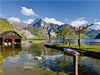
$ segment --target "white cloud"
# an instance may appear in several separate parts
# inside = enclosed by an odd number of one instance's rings
[[[96,25],[95,27],[95,25],[90,28],[98,30],[99,29],[100,31],[100,25]]]
[[[26,21],[22,21],[28,24],[31,24],[33,21],[33,19],[29,19]]]
[[[21,11],[22,14],[27,16],[31,16],[32,15],[37,16],[35,12],[31,9],[29,9],[25,7],[20,7],[22,8]]]
[[[87,23],[89,22],[87,21],[82,17],[77,19],[76,20],[71,22],[71,25],[77,27]]]
[[[97,30],[100,29],[100,22],[96,22],[93,24],[96,24],[92,26],[92,28]]]
[[[51,18],[45,17],[47,18],[43,19],[44,21],[48,23],[52,23],[60,25],[61,25],[65,23],[55,20],[57,19]]]
[[[96,22],[95,24],[100,25],[100,22]]]
[[[17,21],[15,22],[20,22],[20,19],[15,17],[10,17],[9,16],[8,21],[12,22]]]

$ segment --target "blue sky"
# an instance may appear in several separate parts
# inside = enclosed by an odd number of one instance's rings
[[[49,0],[47,1],[41,1],[37,0],[39,1],[33,0],[35,1],[29,0],[7,0],[9,1],[5,0],[0,0],[0,17],[3,18],[5,18],[11,20],[9,21],[14,20],[22,22],[25,21],[23,22],[28,22],[29,20],[29,24],[32,20],[34,20],[39,17],[40,18],[41,18],[48,22],[53,22],[61,24],[64,23],[72,24],[74,26],[78,26],[83,24],[87,24],[96,23],[95,28],[99,28],[100,30],[100,1],[88,1],[90,0],[86,1],[72,0],[70,1],[66,0],[68,1],[61,0],[63,1],[57,0],[59,1],[52,1],[54,0],[50,1]]]

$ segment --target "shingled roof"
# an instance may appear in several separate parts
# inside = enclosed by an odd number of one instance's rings
[[[4,33],[0,34],[0,38],[2,38],[8,34],[12,32],[14,32],[20,36],[22,38],[19,34],[14,31],[5,31],[7,32],[2,32]]]

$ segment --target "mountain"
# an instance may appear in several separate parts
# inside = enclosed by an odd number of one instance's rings
[[[14,27],[16,31],[20,33],[21,36],[25,39],[35,39],[36,38],[32,33],[31,34],[29,30],[25,30],[24,28],[28,26],[25,22],[20,22],[14,21],[9,23],[13,24]]]
[[[100,39],[100,33],[94,38],[96,39]]]
[[[48,33],[45,27],[46,23],[41,19],[36,19],[36,20],[26,27],[23,29],[29,30],[32,34],[36,36],[36,38],[47,39],[49,39]]]
[[[24,38],[31,39],[35,39],[37,38],[33,35],[27,30],[19,30],[18,32],[24,36],[26,37]]]
[[[13,21],[15,22],[10,22],[6,19],[0,18],[0,34],[6,31],[16,30],[23,38],[31,39],[35,39],[35,36],[31,34],[28,30],[25,30],[23,29],[27,24],[23,22],[20,23],[20,22]]]
[[[23,38],[32,39],[49,39],[60,38],[62,38],[55,33],[60,30],[62,28],[67,27],[71,29],[72,31],[72,26],[67,24],[60,25],[52,23],[48,23],[44,21],[44,20],[39,18],[32,22],[31,24],[27,25],[27,24],[23,22],[19,22],[13,21],[15,22],[8,22],[7,19],[0,18],[0,31],[1,29],[0,33],[1,33],[5,31],[15,30],[22,35]],[[72,34],[67,34],[69,35],[65,37],[72,39],[76,39],[77,37],[78,36],[74,33]],[[87,36],[83,35],[82,34],[82,38],[87,38]]]
[[[14,30],[14,26],[9,22],[8,21],[7,19],[0,18],[0,34],[6,31],[9,31]]]
[[[88,30],[86,34],[89,38],[90,36],[90,39],[94,39],[100,32],[100,30],[97,30],[93,29],[89,31]]]
[[[45,22],[43,19],[40,19],[39,18],[35,20],[34,23],[33,22],[31,24],[26,27],[25,27],[25,29],[28,29],[32,34],[35,35],[37,38],[42,38],[42,39],[56,38],[57,37],[57,34],[56,34],[57,30],[59,30],[61,28],[61,26],[57,25],[57,24],[53,24],[53,23],[47,23],[47,22]],[[63,26],[62,27],[63,27]]]
[[[54,38],[52,39],[56,38],[59,38],[59,36],[57,36],[56,32],[60,30],[62,28],[67,27],[71,29],[72,31],[72,26],[68,24],[58,25],[59,24],[49,23],[46,22],[42,19],[37,18],[39,19],[37,19],[29,25],[23,29],[29,30],[32,34],[36,36],[36,38],[37,38],[41,39],[39,38],[43,39],[47,39],[52,38],[50,39]],[[71,34],[70,34],[66,37],[72,39],[76,39],[77,37],[75,33]],[[89,38],[87,36],[83,35],[82,34],[82,38]],[[61,38],[61,37],[60,36],[60,38]]]

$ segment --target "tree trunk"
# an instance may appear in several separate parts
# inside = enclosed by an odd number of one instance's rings
[[[69,43],[69,49],[70,47],[70,41]]]
[[[65,36],[63,36],[63,44],[65,44]]]
[[[81,40],[80,42],[81,38],[81,35],[79,31],[79,37],[78,41],[79,49],[80,51],[81,44]]]
[[[80,38],[81,34],[79,34],[79,50],[81,46],[81,40],[80,42],[81,38],[81,36]]]

